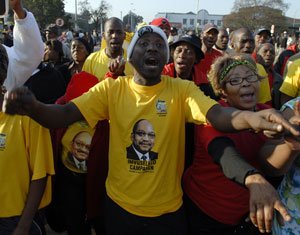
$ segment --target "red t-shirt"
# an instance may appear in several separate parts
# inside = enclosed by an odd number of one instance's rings
[[[195,66],[197,65],[195,65],[192,72],[192,78],[193,80],[196,85],[200,85],[202,80],[207,80],[207,79],[206,75],[202,72],[196,69]],[[167,75],[171,77],[177,77],[175,73],[175,67],[174,63],[170,63],[170,64],[165,65],[162,72],[162,75]]]
[[[209,125],[195,125],[195,151],[193,165],[184,173],[183,184],[184,190],[194,203],[205,213],[209,216],[222,223],[230,225],[236,225],[241,222],[244,216],[249,213],[249,194],[248,189],[227,178],[223,173],[220,166],[214,163],[212,158],[208,153],[208,146],[211,141],[217,137],[226,136],[230,138],[234,143],[237,149],[253,167],[258,167],[258,153],[267,138],[262,133],[256,134],[252,131],[247,130],[236,133],[223,133],[219,132]],[[266,105],[257,105],[257,109],[265,109]],[[220,103],[224,106],[228,106],[222,100]]]
[[[198,82],[203,83],[209,83],[206,76],[208,76],[207,75],[210,70],[211,66],[216,58],[217,58],[224,55],[219,51],[213,48],[211,52],[206,52],[205,55],[204,59],[201,60],[200,63],[196,64],[195,66],[195,70],[199,70],[200,71],[205,75],[206,75],[201,81]]]

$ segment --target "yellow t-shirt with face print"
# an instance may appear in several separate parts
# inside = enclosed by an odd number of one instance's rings
[[[208,110],[217,103],[204,95],[194,83],[189,81],[162,76],[160,83],[152,86],[144,86],[136,84],[131,75],[114,80],[109,78],[94,86],[88,93],[73,100],[91,127],[95,126],[98,120],[108,119],[110,123],[109,170],[106,186],[108,196],[115,202],[130,213],[142,216],[156,216],[177,210],[182,204],[181,178],[184,166],[185,122],[192,122],[202,125],[206,120],[205,116]],[[143,118],[152,127],[144,133],[135,133],[144,138],[140,143],[145,147],[148,143],[145,138],[152,138],[151,151],[147,157],[148,161],[144,161],[134,156],[137,149],[131,148],[133,141],[132,135],[135,124]]]

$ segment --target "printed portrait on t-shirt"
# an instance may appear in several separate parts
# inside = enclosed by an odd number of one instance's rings
[[[77,122],[69,126],[62,139],[62,162],[69,170],[80,173],[87,173],[87,163],[94,131],[93,129],[89,127],[87,123],[83,121]]]
[[[156,160],[158,157],[158,153],[152,151],[152,149],[155,143],[155,132],[153,126],[148,120],[144,119],[141,119],[135,123],[132,130],[131,137],[132,144],[126,149],[127,151],[127,158],[129,159],[143,161],[149,161]]]

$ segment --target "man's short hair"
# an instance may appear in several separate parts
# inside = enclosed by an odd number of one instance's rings
[[[134,134],[137,130],[138,126],[141,121],[145,121],[147,119],[141,119],[139,120],[135,123],[133,127],[132,134]]]

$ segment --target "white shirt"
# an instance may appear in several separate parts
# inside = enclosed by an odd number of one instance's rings
[[[135,145],[132,145],[134,150],[138,156],[139,158],[139,160],[143,161],[144,159],[141,158],[144,156],[147,158],[145,160],[148,161],[150,161],[149,152],[145,153],[146,154],[141,153],[137,150],[136,149],[134,146]]]
[[[74,160],[76,166],[79,170],[83,170],[85,173],[87,170],[86,161],[78,161],[76,157],[73,156],[73,160]]]
[[[6,49],[8,56],[9,61],[7,75],[4,85],[8,91],[9,91],[16,87],[22,86],[32,74],[36,69],[42,60],[44,53],[44,46],[38,26],[36,21],[32,13],[28,12],[24,19],[15,19],[15,26],[13,32],[14,47],[7,47],[3,45]]]

